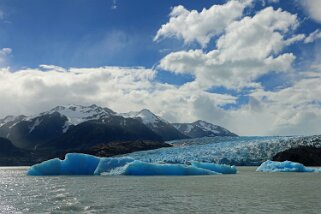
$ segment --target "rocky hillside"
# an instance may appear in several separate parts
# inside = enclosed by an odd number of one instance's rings
[[[299,146],[301,147],[291,148],[289,149],[281,152],[277,154],[273,157],[273,161],[284,161],[288,160],[289,161],[298,162],[303,164],[306,166],[321,166],[321,148],[319,148],[312,146]]]

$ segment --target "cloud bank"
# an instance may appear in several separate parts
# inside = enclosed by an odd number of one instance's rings
[[[214,94],[195,88],[190,85],[186,85],[179,87],[160,83],[155,80],[156,71],[139,67],[135,68],[106,67],[92,68],[74,68],[66,69],[50,65],[41,65],[41,67],[36,69],[29,69],[12,72],[7,69],[0,70],[0,89],[2,92],[0,102],[2,116],[9,114],[23,113],[28,114],[32,114],[47,110],[58,104],[69,104],[73,103],[82,104],[89,104],[96,103],[103,106],[107,106],[120,112],[124,112],[148,107],[158,113],[174,120],[178,117],[188,119],[193,113],[193,106],[200,100],[206,100],[212,103],[212,105],[219,109],[219,106],[236,102],[235,98],[229,95]],[[176,108],[178,112],[170,110]]]
[[[223,125],[236,132],[243,135],[288,134],[313,134],[318,133],[321,116],[320,106],[321,102],[321,72],[310,73],[291,87],[274,92],[257,89],[248,94],[251,98],[249,103],[239,108],[227,110],[221,106],[235,103],[237,98],[230,95],[211,93],[201,89],[190,83],[179,87],[157,82],[155,78],[156,71],[143,68],[127,68],[111,67],[89,68],[77,68],[65,69],[55,66],[42,65],[41,68],[21,70],[13,72],[3,68],[0,72],[0,84],[1,96],[0,103],[2,115],[22,113],[27,114],[35,114],[49,109],[58,104],[65,104],[76,103],[85,105],[94,103],[111,108],[120,112],[126,112],[132,110],[138,110],[146,107],[158,114],[173,122],[180,121],[192,121],[198,119],[202,119]]]

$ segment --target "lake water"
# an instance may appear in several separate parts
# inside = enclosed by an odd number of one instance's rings
[[[238,167],[239,173],[235,175],[226,175],[179,177],[131,177],[119,176],[110,177],[106,176],[48,177],[29,177],[25,175],[27,168],[0,168],[0,213],[133,213],[321,213],[321,173],[263,173],[255,172],[256,167]]]

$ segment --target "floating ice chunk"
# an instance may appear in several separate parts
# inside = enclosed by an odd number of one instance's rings
[[[237,172],[237,170],[235,166],[223,165],[211,163],[205,163],[192,161],[191,164],[194,168],[195,167],[199,168],[213,171],[218,173],[225,174],[236,174]]]
[[[306,167],[302,164],[294,162],[289,161],[279,162],[269,160],[267,161],[266,161],[259,166],[256,171],[265,172],[321,172],[321,169],[312,168]]]
[[[101,159],[94,173],[96,175],[105,174],[111,172],[109,171],[116,169],[114,168],[122,167],[127,164],[134,161],[134,159],[129,157],[123,157],[121,158],[101,158]]]
[[[57,158],[56,158],[46,161],[45,161],[39,164],[34,165],[28,170],[27,174],[30,175],[34,176],[51,175],[60,175],[61,173],[61,160]]]
[[[46,161],[39,164],[34,165],[28,170],[27,174],[30,175],[36,176],[41,175],[93,175],[95,170],[96,169],[98,164],[99,164],[100,158],[93,156],[84,154],[72,153],[68,153],[63,161],[57,158]]]
[[[134,161],[124,166],[111,171],[108,175],[125,175],[148,176],[154,176],[159,175],[157,176],[164,175],[171,176],[194,175],[210,175],[221,174],[216,172],[209,170],[181,164],[166,164],[152,163],[148,163],[140,161]]]
[[[138,175],[142,176],[153,175],[166,175],[170,176],[175,175],[175,176],[186,175],[204,175],[227,174],[235,174],[237,169],[233,166],[222,165],[207,163],[192,162],[192,165],[177,164],[148,163],[136,160],[130,157],[110,158],[101,158],[84,154],[71,153],[66,155],[65,159],[61,160],[57,158],[49,160],[33,166],[28,170],[27,174],[32,176],[49,175]]]

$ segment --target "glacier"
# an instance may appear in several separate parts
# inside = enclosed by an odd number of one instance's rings
[[[193,175],[206,175],[229,174],[237,174],[236,166],[221,165],[210,163],[203,163],[195,162],[182,164],[150,163],[137,160],[129,157],[100,158],[91,155],[76,153],[68,153],[63,161],[57,158],[42,162],[42,163],[31,166],[26,175],[33,176],[64,175],[132,175],[141,176],[164,175],[170,176]]]
[[[263,162],[257,169],[256,171],[261,172],[321,172],[321,167],[320,169],[316,168],[312,168],[306,167],[302,164],[294,162],[288,161],[280,162],[268,160],[268,161]]]
[[[194,161],[242,166],[258,166],[266,160],[271,160],[273,156],[282,151],[284,151],[290,148],[301,146],[312,146],[320,148],[321,146],[321,136],[310,136],[306,137],[302,136],[298,136],[266,137],[262,136],[258,137],[254,136],[255,137],[209,137],[194,139],[188,139],[173,141],[167,141],[174,147],[163,148],[152,150],[135,152],[127,155],[133,158],[145,162],[185,163]]]

